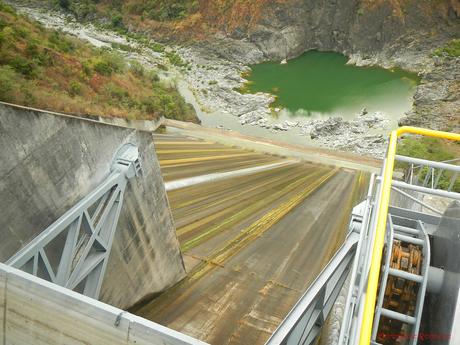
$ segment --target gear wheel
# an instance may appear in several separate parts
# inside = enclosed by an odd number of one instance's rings
[[[414,316],[418,290],[419,285],[415,282],[389,275],[385,289],[383,308],[389,309],[404,314]],[[418,246],[402,242],[394,239],[393,243],[392,254],[390,260],[390,267],[396,269],[410,273],[420,275],[422,262],[422,249]],[[384,345],[402,345],[407,343],[410,338],[411,327],[399,321],[390,318],[382,317],[379,324],[379,329],[377,338],[378,342]]]

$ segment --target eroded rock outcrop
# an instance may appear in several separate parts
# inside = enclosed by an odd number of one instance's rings
[[[271,60],[281,60],[297,56],[305,51],[313,49],[340,52],[350,57],[350,63],[360,65],[380,65],[386,67],[399,67],[419,73],[422,80],[414,98],[414,109],[399,123],[456,131],[460,131],[459,98],[460,85],[459,78],[459,58],[433,57],[430,53],[450,40],[460,37],[460,2],[453,0],[430,2],[415,1],[351,0],[308,1],[291,0],[281,3],[276,1],[270,2],[257,24],[251,27],[237,28],[228,34],[227,39],[232,39],[234,44],[249,54],[240,54],[242,63],[251,63],[256,56]],[[242,38],[245,29],[245,45],[241,44],[233,38]],[[248,42],[253,43],[256,49],[249,49]],[[218,45],[222,47],[224,39],[220,37]],[[249,56],[250,60],[246,61],[244,56]]]

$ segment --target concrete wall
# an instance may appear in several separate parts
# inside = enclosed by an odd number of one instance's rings
[[[94,300],[2,264],[0,264],[0,345],[12,344],[21,345],[89,344],[106,345],[183,345],[188,344],[205,345],[205,343],[111,306]]]
[[[130,307],[144,297],[161,291],[183,278],[185,274],[181,255],[155,151],[151,133],[58,114],[44,112],[0,103],[0,263],[5,261],[69,209],[108,176],[113,154],[123,143],[130,142],[139,146],[143,174],[128,185],[120,218],[101,294],[101,300],[121,308]]]

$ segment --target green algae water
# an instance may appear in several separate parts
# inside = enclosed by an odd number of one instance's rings
[[[251,66],[252,71],[248,78],[247,91],[251,93],[264,92],[275,95],[277,100],[274,106],[287,110],[291,116],[321,117],[326,116],[342,116],[346,118],[352,118],[364,108],[371,112],[381,111],[389,118],[395,120],[412,107],[412,97],[419,79],[417,75],[400,70],[388,70],[377,67],[359,67],[347,64],[347,58],[339,53],[311,51],[284,64],[270,62]]]

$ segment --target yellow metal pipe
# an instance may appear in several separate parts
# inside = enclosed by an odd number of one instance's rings
[[[401,127],[391,133],[387,157],[387,164],[383,173],[382,186],[382,194],[377,217],[377,222],[374,245],[371,264],[369,274],[367,290],[365,300],[364,310],[359,345],[369,345],[370,343],[378,285],[385,234],[387,222],[389,204],[393,175],[397,143],[397,139],[403,134],[408,133],[450,140],[460,141],[460,134],[437,131],[412,127]]]

